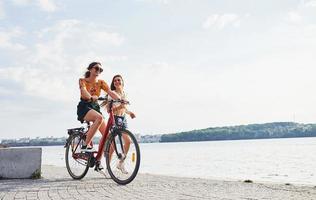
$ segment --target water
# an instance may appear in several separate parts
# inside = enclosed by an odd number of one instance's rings
[[[250,179],[255,181],[302,184],[316,184],[316,138],[293,138],[289,139],[274,139],[252,140],[222,141],[197,142],[179,143],[160,143],[140,144],[141,152],[141,165],[140,172],[154,174],[169,175],[183,177],[191,177],[230,180],[241,180]],[[61,166],[65,166],[64,155],[64,149],[61,145],[51,147],[43,147],[43,164]]]

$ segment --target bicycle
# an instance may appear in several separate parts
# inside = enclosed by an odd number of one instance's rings
[[[140,164],[140,151],[138,143],[134,135],[128,130],[123,128],[115,123],[112,107],[113,103],[117,102],[129,104],[129,102],[122,100],[111,100],[109,103],[109,116],[105,132],[102,136],[99,143],[98,151],[90,152],[86,152],[81,150],[82,145],[85,140],[87,132],[90,126],[90,122],[87,122],[87,128],[82,127],[78,128],[68,129],[69,136],[65,145],[65,159],[67,170],[71,177],[78,180],[84,178],[90,168],[95,167],[97,160],[100,160],[103,150],[106,161],[106,168],[111,178],[117,183],[123,185],[130,183],[136,176],[138,172]],[[124,171],[118,168],[119,163],[124,163],[126,171]],[[106,100],[108,99],[100,97],[98,100]]]

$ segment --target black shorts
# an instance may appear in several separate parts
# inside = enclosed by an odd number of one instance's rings
[[[92,109],[96,111],[102,115],[102,113],[101,113],[99,104],[96,102],[89,102],[82,100],[81,100],[77,106],[77,119],[82,122],[84,121],[84,118],[87,113]]]

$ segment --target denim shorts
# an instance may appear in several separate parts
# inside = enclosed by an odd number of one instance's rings
[[[115,125],[118,129],[119,128],[127,129],[127,121],[125,116],[115,116],[117,115],[114,116],[115,121]]]

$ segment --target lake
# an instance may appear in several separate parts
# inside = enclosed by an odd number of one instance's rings
[[[144,143],[140,144],[141,152],[141,162],[140,173],[145,173],[176,176],[183,177],[190,177],[216,179],[227,180],[241,180],[250,179],[254,181],[284,183],[307,184],[316,184],[316,138],[291,138],[287,139],[272,139],[250,140],[216,141],[176,143]],[[64,153],[65,149],[61,146],[46,146],[41,148],[43,149],[42,164],[61,166],[65,166]]]

